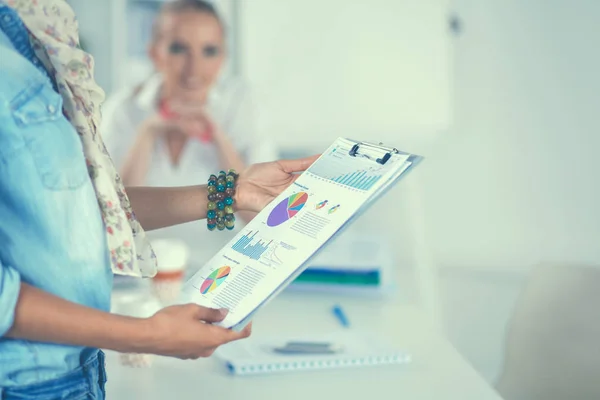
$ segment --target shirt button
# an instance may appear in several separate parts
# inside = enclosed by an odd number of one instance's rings
[[[56,110],[55,106],[51,105],[48,105],[47,107],[47,111],[51,113],[54,113]]]

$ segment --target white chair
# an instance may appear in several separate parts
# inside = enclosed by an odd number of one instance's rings
[[[518,303],[507,333],[505,365],[496,389],[507,400],[600,400],[600,267],[566,266],[544,266],[536,268]]]

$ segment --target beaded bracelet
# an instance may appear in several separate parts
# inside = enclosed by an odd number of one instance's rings
[[[238,175],[232,168],[227,173],[220,171],[219,176],[211,175],[208,181],[208,201],[207,224],[208,230],[213,231],[217,229],[221,231],[226,228],[230,230],[234,229],[235,223],[235,218],[233,209],[235,190],[235,186]]]

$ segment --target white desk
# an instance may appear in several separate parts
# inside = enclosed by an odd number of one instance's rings
[[[380,301],[360,299],[355,300],[318,296],[309,297],[294,293],[285,293],[268,305],[256,318],[253,325],[253,335],[294,332],[305,329],[311,332],[329,332],[340,328],[330,311],[332,305],[339,300],[347,313],[353,327],[368,328],[410,352],[414,361],[408,365],[370,367],[351,369],[293,372],[276,375],[236,377],[228,375],[223,365],[215,359],[203,359],[195,361],[183,361],[167,358],[157,358],[150,369],[134,369],[120,366],[115,354],[107,353],[108,382],[107,387],[107,400],[131,400],[135,399],[154,400],[198,400],[202,399],[229,400],[257,400],[274,399],[297,400],[350,400],[399,399],[424,400],[502,400],[499,396],[475,371],[444,338],[432,331],[427,325],[416,307],[387,304]]]

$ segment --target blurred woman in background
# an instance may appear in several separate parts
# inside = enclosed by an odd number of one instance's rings
[[[163,5],[155,22],[149,52],[156,74],[137,87],[118,93],[108,100],[104,107],[102,133],[108,150],[126,185],[182,186],[202,183],[203,178],[223,168],[242,170],[247,164],[275,160],[278,156],[268,143],[261,142],[255,135],[253,116],[248,92],[241,83],[222,78],[226,57],[225,27],[213,5],[201,0],[174,0]],[[171,228],[157,232],[155,236],[185,239],[192,249],[205,228],[200,223]],[[217,249],[232,238],[231,234],[210,235]],[[199,265],[205,261],[208,254],[191,254]],[[253,216],[245,213],[241,218],[247,220]]]

